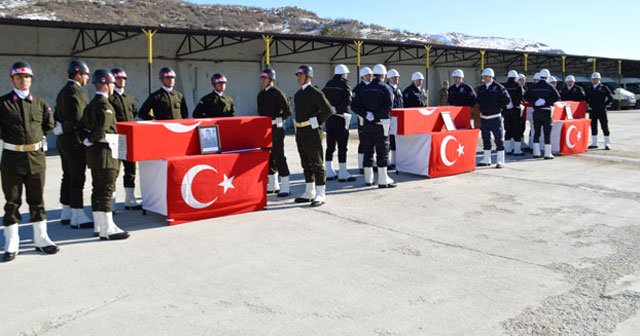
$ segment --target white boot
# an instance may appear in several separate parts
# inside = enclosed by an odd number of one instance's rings
[[[279,187],[278,183],[277,174],[270,174],[269,176],[268,174],[267,194],[277,193],[279,191]]]
[[[363,164],[364,154],[362,153],[358,153],[358,167],[361,171],[363,168]]]
[[[512,154],[513,150],[514,143],[513,139],[508,139],[510,140],[505,140],[504,145],[504,150],[506,154]]]
[[[339,167],[338,180],[340,182],[352,182],[356,180],[348,171],[347,167],[347,163],[343,163],[339,163]]]
[[[313,207],[317,207],[322,205],[325,203],[326,199],[325,195],[326,185],[322,185],[320,186],[316,186],[316,191],[317,189],[316,195],[311,203],[312,208]]]
[[[604,136],[605,146],[605,150],[611,150],[611,148],[610,137],[608,136]]]
[[[540,144],[538,143],[534,143],[533,146],[533,157],[536,158],[540,158],[542,157],[540,149]]]
[[[32,223],[33,227],[34,238],[33,238],[35,249],[38,251],[44,252],[46,254],[56,254],[59,250],[58,246],[49,238],[47,231],[47,220]]]
[[[136,200],[135,193],[135,189],[133,188],[125,188],[125,209],[130,210],[138,210],[142,209],[142,205]]]
[[[100,212],[92,212],[92,215],[94,219],[94,237],[99,237],[100,235],[101,226],[103,225],[100,214],[102,213]]]
[[[378,170],[378,187],[381,188],[395,188],[396,186],[387,174],[387,167],[379,167]]]
[[[316,195],[316,187],[314,182],[309,182],[305,184],[305,192],[299,197],[294,200],[294,202],[299,203],[311,202],[315,197]]]
[[[593,149],[597,148],[598,140],[598,136],[596,135],[592,135],[591,138],[591,145],[587,148],[592,149]]]
[[[333,180],[337,179],[337,175],[332,166],[332,161],[325,161],[326,179],[327,180]]]
[[[497,151],[497,163],[496,168],[503,168],[505,164],[505,151]]]
[[[396,166],[396,151],[394,150],[390,150],[389,155],[389,169],[395,170]]]
[[[285,177],[281,177],[281,181],[280,190],[278,194],[277,193],[277,197],[286,197],[290,195],[290,183],[289,176],[283,176]]]
[[[550,144],[546,144],[545,147],[544,159],[546,160],[550,159],[554,159],[554,157],[552,153],[552,145]]]
[[[479,166],[490,166],[491,164],[491,150],[484,150],[484,153],[483,158],[478,165]]]
[[[112,212],[96,212],[95,214],[100,217],[99,223],[100,229],[100,240],[117,240],[126,239],[129,237],[129,233],[121,229],[115,224],[113,220],[113,216]]]
[[[371,167],[365,167],[364,170],[364,177],[365,185],[368,186],[373,186],[374,176],[373,168]]]
[[[71,228],[77,229],[80,228],[92,228],[93,226],[93,220],[87,216],[83,209],[71,208],[72,215],[70,224]]]
[[[68,225],[70,224],[71,216],[71,209],[69,205],[64,205],[63,203],[62,207],[61,216],[60,220],[63,225]]]
[[[19,244],[20,240],[19,233],[19,224],[13,224],[8,226],[4,226],[4,234],[5,240],[3,261],[7,262],[13,260],[19,252]]]
[[[516,156],[522,156],[525,154],[522,151],[521,142],[515,142],[514,146],[514,150],[513,155]]]

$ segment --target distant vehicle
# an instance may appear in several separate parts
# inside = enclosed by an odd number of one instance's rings
[[[635,108],[637,101],[635,94],[621,87],[619,83],[608,77],[603,77],[600,82],[611,90],[612,94],[613,101],[611,105],[611,109],[626,108]],[[576,76],[576,85],[580,86],[585,90],[592,85],[591,81],[588,77]]]
[[[635,94],[636,100],[636,107],[640,107],[640,78],[624,78],[621,80],[622,86],[623,88]]]

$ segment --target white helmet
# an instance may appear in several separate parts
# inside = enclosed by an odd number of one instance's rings
[[[547,69],[543,69],[538,73],[540,73],[540,77],[543,78],[547,78],[551,77],[550,71]]]
[[[565,82],[567,82],[572,81],[570,82],[575,82],[575,77],[573,75],[569,75],[565,78]]]
[[[534,80],[540,80],[541,78],[541,76],[539,72],[537,73],[535,73],[533,77]]]
[[[491,68],[485,68],[482,72],[481,76],[486,76],[495,77],[495,74],[493,69]]]
[[[459,69],[457,69],[452,72],[452,77],[457,77],[464,78],[464,74],[463,70]]]
[[[526,79],[526,76],[525,75],[521,73],[522,74],[518,74],[518,80]]]
[[[400,76],[399,72],[395,69],[392,69],[388,71],[387,76],[387,77],[391,78],[392,77],[400,77]]]
[[[417,80],[424,80],[424,77],[421,72],[414,72],[411,77],[411,79],[412,81]]]
[[[386,75],[387,73],[386,67],[382,64],[377,64],[373,66],[373,74],[376,75]]]
[[[551,75],[548,79],[549,84],[550,83],[557,82],[557,81],[556,77],[552,76]]]
[[[372,75],[373,73],[373,71],[368,67],[364,67],[360,69],[360,74],[359,72],[360,77],[363,77],[368,75]]]
[[[517,71],[513,70],[509,70],[511,71],[508,71],[508,76],[506,77],[511,78],[517,78],[518,76],[518,75]]]
[[[348,74],[349,72],[349,70],[347,66],[343,64],[340,64],[335,66],[334,74],[337,75]]]
[[[591,79],[601,79],[601,74],[599,72],[595,72],[591,75]]]

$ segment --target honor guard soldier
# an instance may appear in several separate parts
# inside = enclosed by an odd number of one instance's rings
[[[225,117],[230,117],[235,115],[235,109],[233,99],[229,96],[223,94],[226,89],[227,78],[223,74],[219,73],[215,73],[210,80],[213,87],[213,92],[201,98],[201,99],[193,112],[193,117],[196,118]]]
[[[611,148],[607,114],[607,106],[613,102],[612,94],[609,88],[601,83],[601,76],[599,72],[594,72],[591,77],[592,85],[587,87],[585,94],[587,102],[590,108],[591,130],[592,137],[591,145],[587,148],[592,149],[597,148],[598,140],[598,130],[597,126],[599,121],[604,135],[605,143],[605,149],[610,150]]]
[[[544,134],[545,148],[544,159],[553,159],[551,142],[552,116],[552,107],[555,102],[560,100],[560,96],[556,89],[551,86],[546,80],[551,76],[547,69],[543,69],[539,72],[540,76],[540,81],[530,86],[529,90],[525,92],[525,100],[534,106],[533,117],[533,158],[542,158],[539,143],[541,133]]]
[[[354,99],[358,92],[365,87],[370,84],[373,79],[373,71],[368,67],[363,67],[360,71],[359,75],[361,80],[354,88],[352,92]],[[363,119],[359,116],[357,116],[359,120],[358,125],[358,138],[359,142],[358,147],[358,164],[359,172],[363,175],[363,168],[364,148],[362,144],[362,131]]]
[[[411,79],[413,83],[407,86],[403,92],[403,97],[404,107],[406,108],[427,107],[426,98],[425,90],[421,88],[424,80],[424,76],[419,72],[413,72]]]
[[[81,60],[74,60],[69,63],[68,70],[68,81],[58,94],[56,100],[56,106],[54,116],[56,123],[54,134],[58,135],[57,144],[62,163],[63,173],[61,184],[60,201],[63,206],[61,220],[62,224],[70,224],[71,228],[93,228],[94,224],[92,219],[84,212],[83,193],[87,165],[86,163],[85,148],[82,144],[83,130],[81,123],[88,100],[87,95],[82,87],[87,85],[90,76],[87,64]]]
[[[87,147],[86,153],[88,166],[91,170],[93,182],[92,197],[92,209],[100,240],[119,240],[129,238],[129,233],[120,229],[113,221],[112,204],[111,200],[115,191],[116,181],[120,164],[118,160],[112,157],[112,151],[106,138],[110,134],[117,134],[116,123],[116,116],[113,107],[109,101],[109,97],[113,92],[115,79],[111,73],[106,70],[98,69],[93,73],[92,82],[96,88],[96,94],[87,107],[83,120],[88,135],[83,141],[83,145]]]
[[[313,73],[312,67],[308,65],[300,65],[295,74],[300,88],[294,96],[296,135],[296,142],[304,173],[306,185],[304,194],[294,200],[298,203],[311,202],[312,207],[322,206],[325,202],[326,174],[323,164],[322,131],[320,127],[332,114],[331,106],[322,92],[311,84]]]
[[[378,167],[378,188],[392,188],[396,186],[394,181],[387,174],[387,164],[388,166],[390,114],[393,102],[392,93],[388,86],[384,84],[384,78],[387,72],[383,64],[378,64],[373,67],[374,78],[371,83],[358,92],[352,103],[352,110],[365,120],[362,129],[362,141],[364,148],[364,173],[365,185],[369,186],[373,184],[373,169],[372,165],[374,149],[375,149]]]
[[[150,95],[143,104],[139,111],[139,117],[144,120],[152,120],[150,119],[162,120],[181,119],[188,118],[188,111],[186,101],[182,93],[175,89],[175,81],[176,73],[171,67],[163,67],[159,72],[159,77],[161,84],[161,88]]]
[[[331,105],[332,114],[325,123],[326,133],[326,142],[327,146],[325,160],[326,180],[333,180],[337,178],[339,182],[354,182],[356,178],[351,176],[347,169],[347,149],[349,137],[349,127],[351,118],[351,114],[349,108],[352,98],[352,92],[348,80],[349,69],[344,64],[340,64],[335,67],[334,73],[334,77],[330,79],[322,90],[325,96]],[[336,143],[338,148],[338,153],[339,171],[337,175],[333,169],[332,162],[334,152],[336,148]]]
[[[471,108],[476,104],[476,100],[477,98],[475,90],[469,85],[464,82],[464,72],[460,69],[455,69],[452,73],[453,84],[449,87],[448,92],[448,104],[452,106],[467,106]]]
[[[517,79],[518,84],[520,84],[522,88],[526,91],[527,87],[526,80],[526,75],[522,74],[518,74],[518,81]]]
[[[276,73],[274,69],[266,68],[260,74],[260,85],[262,90],[258,93],[257,100],[258,115],[272,118],[272,146],[270,155],[267,193],[277,193],[277,197],[285,197],[290,195],[289,178],[290,173],[285,155],[284,146],[285,131],[284,126],[284,122],[291,114],[290,105],[286,95],[279,88],[275,87]],[[280,175],[281,183],[278,183],[278,175]]]
[[[400,108],[404,107],[402,92],[399,87],[399,83],[400,75],[398,71],[394,69],[388,70],[387,79],[387,85],[393,93],[393,102],[392,109]],[[396,170],[396,146],[395,135],[390,134],[390,142],[389,161],[388,170]]]
[[[22,219],[19,211],[22,201],[22,189],[24,185],[29,210],[30,222],[33,228],[33,238],[35,249],[46,254],[56,254],[60,249],[52,242],[47,233],[47,222],[43,196],[46,163],[44,150],[45,134],[53,129],[54,125],[50,108],[44,100],[30,93],[33,75],[32,67],[27,62],[15,62],[10,69],[10,77],[14,89],[0,98],[0,149],[1,156],[0,169],[2,183],[2,188],[6,199],[4,216],[3,220],[5,241],[3,261],[7,262],[13,260],[18,253],[20,240],[18,223]]]
[[[548,82],[553,88],[557,90],[557,85],[558,81],[557,80],[554,76],[550,76],[548,80]]]
[[[510,109],[505,109],[504,112],[505,144],[504,144],[506,155],[524,156],[523,155],[521,144],[523,121],[522,117],[524,108],[523,104],[524,88],[517,82],[518,74],[515,70],[510,70],[508,73],[508,79],[504,86],[509,94],[513,107]]]
[[[579,86],[575,85],[575,77],[572,75],[568,75],[565,79],[565,85],[560,91],[561,101],[585,101],[586,99],[584,90]]]
[[[484,155],[478,166],[491,166],[491,134],[493,134],[497,152],[497,163],[496,168],[502,168],[505,163],[505,155],[503,142],[502,111],[504,108],[509,109],[514,109],[508,92],[504,86],[494,81],[495,74],[492,68],[487,68],[482,71],[481,75],[484,84],[476,88],[477,96],[477,102],[479,106],[480,114],[482,121],[480,126],[483,143]]]
[[[111,70],[111,72],[115,79],[115,85],[113,95],[109,96],[109,101],[114,109],[117,122],[125,122],[134,121],[137,116],[137,109],[134,96],[125,92],[125,88],[127,80],[127,74],[123,69],[116,68]],[[131,161],[122,160],[124,171],[123,181],[125,192],[125,209],[130,210],[138,210],[142,209],[142,205],[136,200],[135,195],[136,163]]]

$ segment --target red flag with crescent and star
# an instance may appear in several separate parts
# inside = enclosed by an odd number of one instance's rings
[[[562,121],[562,128],[560,136],[560,155],[566,155],[587,152],[590,131],[591,119],[575,119],[573,120],[566,120]]]
[[[459,131],[439,132],[432,133],[431,152],[429,166],[429,177],[439,177],[453,175],[468,172],[475,170],[476,162],[475,154],[478,140],[479,130],[457,130]]]

